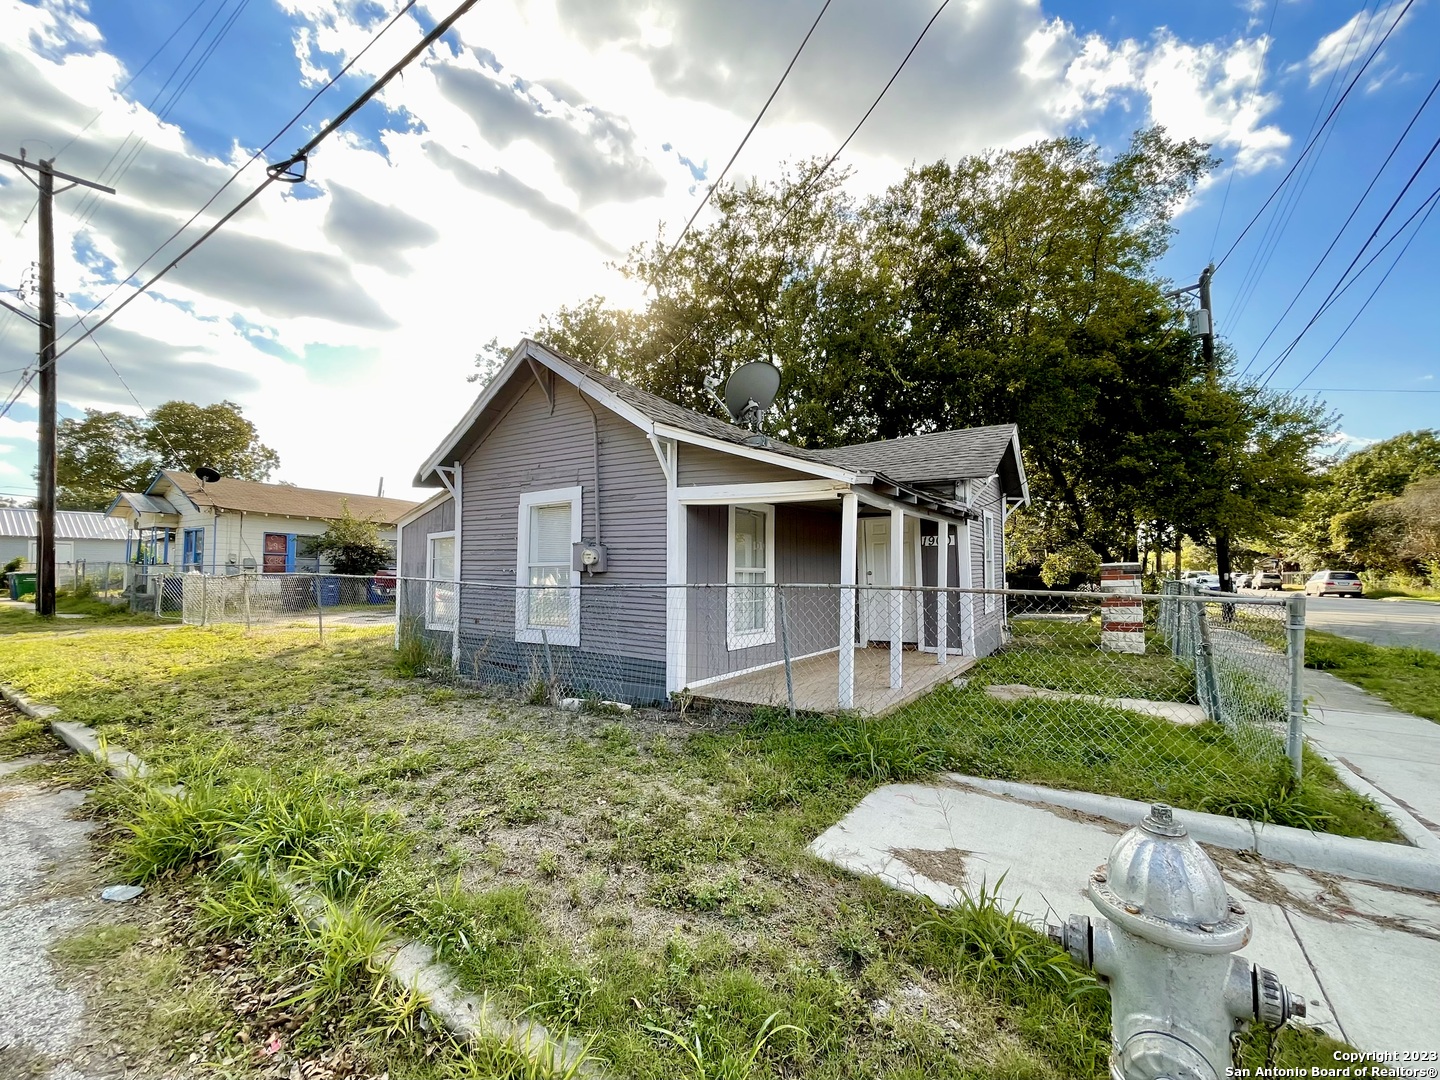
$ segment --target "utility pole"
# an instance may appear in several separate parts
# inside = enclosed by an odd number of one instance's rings
[[[58,177],[69,182],[61,191],[80,185],[114,195],[114,189],[52,169],[53,158],[30,162],[22,149],[19,159],[0,152],[0,159],[15,165],[38,189],[39,261],[39,337],[38,364],[39,394],[38,447],[37,552],[36,614],[42,617],[53,617],[55,613],[56,565],[55,560],[56,441],[57,385],[56,359],[55,272],[53,214],[54,180]],[[34,170],[39,179],[32,178],[26,170]]]
[[[1211,281],[1215,268],[1211,263],[1201,273],[1198,284],[1200,324],[1197,328],[1201,336],[1202,354],[1207,370],[1207,376],[1213,383],[1218,375],[1215,362],[1214,321],[1211,297]],[[1216,535],[1217,572],[1222,592],[1233,592],[1233,582],[1229,530],[1221,526]],[[1231,615],[1231,606],[1226,607],[1226,616]]]

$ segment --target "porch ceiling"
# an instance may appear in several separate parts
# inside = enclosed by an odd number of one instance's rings
[[[902,653],[902,687],[894,690],[888,685],[890,653],[888,648],[855,648],[854,711],[871,716],[885,715],[915,700],[947,681],[963,674],[976,663],[973,657],[951,656],[944,665],[937,664],[935,654],[911,649]],[[696,699],[749,705],[788,706],[788,697],[784,665],[780,664],[737,675],[692,690]],[[797,711],[820,713],[838,712],[838,653],[834,651],[792,662],[791,673]]]

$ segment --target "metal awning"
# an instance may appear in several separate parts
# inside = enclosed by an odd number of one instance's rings
[[[178,521],[179,512],[171,502],[163,497],[134,492],[121,492],[107,510],[107,516],[120,517],[143,514],[172,517]]]

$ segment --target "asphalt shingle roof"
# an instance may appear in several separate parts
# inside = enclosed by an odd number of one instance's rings
[[[997,473],[1017,430],[1014,424],[952,430],[821,450],[804,449],[767,437],[762,445],[753,431],[709,417],[639,389],[592,366],[546,347],[548,351],[591,381],[600,384],[653,421],[742,446],[756,446],[801,460],[880,475],[893,482],[904,484],[987,478]]]
[[[164,470],[161,474],[199,508],[333,520],[342,517],[347,507],[351,516],[391,525],[418,504],[413,501],[225,478],[202,485],[198,478],[190,474],[173,470]]]
[[[906,484],[967,479],[984,479],[996,474],[1017,430],[1013,424],[951,430],[840,447],[816,452],[821,460],[846,467],[881,473],[891,480]]]

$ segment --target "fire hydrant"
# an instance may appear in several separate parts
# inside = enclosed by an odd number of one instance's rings
[[[1304,999],[1292,994],[1271,971],[1233,954],[1251,940],[1251,923],[1241,904],[1229,897],[1220,871],[1165,804],[1156,804],[1139,824],[1123,835],[1089,881],[1088,895],[1103,918],[1072,915],[1063,926],[1048,926],[1049,936],[1083,966],[1102,976],[1112,1003],[1112,1080],[1219,1080],[1231,1065],[1233,1043],[1252,1019],[1273,1028],[1306,1014]]]

